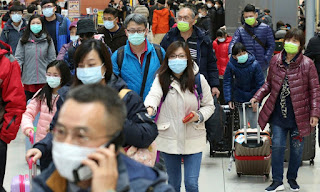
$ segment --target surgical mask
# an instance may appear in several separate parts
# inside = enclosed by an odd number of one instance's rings
[[[208,9],[209,8],[212,8],[212,4],[207,4]]]
[[[184,21],[179,21],[177,25],[178,29],[182,32],[185,32],[189,30],[190,28],[189,23]]]
[[[104,24],[105,28],[109,30],[115,27],[114,21],[110,21],[106,20],[105,22],[104,20]]]
[[[143,32],[144,33],[139,33],[129,34],[128,37],[129,42],[134,45],[138,45],[142,44],[145,40],[145,33]]]
[[[53,9],[55,8],[52,7],[50,8],[46,8],[42,10],[44,16],[46,17],[50,17],[54,14]]]
[[[31,26],[30,24],[30,29],[34,34],[38,34],[42,29],[42,25],[40,24],[32,24]]]
[[[179,74],[180,74],[186,69],[187,65],[187,59],[169,59],[168,61],[168,65],[169,67],[174,73]]]
[[[217,10],[219,8],[217,4],[214,5],[214,6]]]
[[[298,45],[294,43],[289,42],[285,42],[284,48],[286,52],[290,54],[294,54],[298,53],[299,49],[299,45]]]
[[[46,80],[48,84],[51,88],[57,88],[61,83],[61,77],[46,76]]]
[[[255,17],[250,17],[245,19],[245,23],[251,26],[252,25],[256,22],[256,21]]]
[[[222,43],[223,42],[225,41],[225,38],[221,38],[217,40]]]
[[[83,84],[90,84],[99,83],[104,77],[104,75],[101,75],[101,69],[104,64],[100,65],[102,66],[93,67],[83,68],[77,68],[77,75],[78,79],[82,81]]]
[[[205,17],[200,13],[198,14],[199,18]]]
[[[242,64],[247,62],[248,58],[248,53],[245,54],[237,57],[238,63]]]
[[[72,42],[76,42],[79,38],[79,35],[75,35],[77,36],[70,36],[70,38]]]
[[[52,141],[52,156],[54,164],[57,170],[61,176],[65,178],[69,181],[71,182],[75,182],[75,177],[74,179],[73,171],[79,167],[82,163],[82,161],[88,158],[88,154],[89,155],[95,152],[96,152],[97,148],[80,147],[80,146],[65,143],[54,141]],[[92,172],[90,168],[86,166],[85,166],[80,170],[78,171],[79,179],[80,180],[87,180],[91,178],[92,176]]]
[[[12,21],[16,23],[20,22],[22,18],[22,15],[18,14],[13,14],[11,17]]]

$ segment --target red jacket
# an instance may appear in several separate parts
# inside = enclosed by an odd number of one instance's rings
[[[228,36],[224,42],[218,42],[218,40],[217,39],[213,41],[213,48],[215,51],[217,59],[217,66],[219,73],[219,75],[224,75],[225,70],[227,65],[229,61],[228,52],[228,48],[230,43],[232,39],[232,37]]]
[[[305,56],[300,54],[294,63],[291,63],[287,69],[283,66],[282,57],[283,51],[271,59],[267,80],[254,96],[257,100],[261,102],[263,98],[270,94],[261,111],[259,117],[259,124],[263,130],[264,129],[274,109],[275,104],[285,77],[287,74],[290,91],[290,96],[292,101],[295,117],[299,132],[302,137],[308,136],[312,130],[310,123],[310,117],[320,117],[320,89],[317,71],[312,60]]]
[[[0,41],[1,46],[0,53],[0,107],[0,139],[9,144],[11,140],[14,140],[19,129],[20,124],[22,116],[26,108],[26,99],[21,79],[21,73],[20,68],[18,63],[13,56],[10,46],[2,41]],[[6,49],[2,49],[4,45]]]

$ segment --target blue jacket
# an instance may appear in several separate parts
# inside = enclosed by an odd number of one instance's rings
[[[167,177],[165,173],[158,170],[141,164],[137,162],[122,154],[119,154],[117,159],[118,177],[116,191],[121,192],[141,192],[145,191],[164,192],[174,192],[174,190],[171,186],[167,184]],[[53,163],[44,171],[37,177],[33,179],[32,186],[32,192],[38,192],[65,191],[68,187],[68,183],[66,179],[59,175]],[[91,191],[89,187],[89,189],[80,191]]]
[[[155,77],[156,73],[160,66],[160,62],[155,49],[153,45],[146,39],[148,49],[144,57],[142,68],[139,61],[136,57],[132,52],[130,48],[129,41],[128,41],[124,48],[124,54],[122,66],[120,73],[117,61],[117,50],[113,53],[111,58],[113,66],[113,70],[115,74],[120,76],[127,84],[129,89],[135,91],[139,96],[142,84],[147,57],[150,53],[151,55],[150,64],[147,78],[143,95],[143,101],[149,92]],[[162,60],[163,60],[165,55],[165,51],[161,48],[163,57]]]
[[[68,18],[61,15],[57,13],[56,14],[57,19],[56,26],[56,30],[57,48],[57,49],[58,54],[60,50],[63,45],[69,43],[70,41],[70,34],[69,27],[71,23],[69,19]]]
[[[217,61],[214,50],[213,50],[211,38],[210,36],[206,34],[206,32],[195,26],[193,26],[193,28],[198,37],[197,46],[197,60],[196,62],[199,67],[199,69],[200,73],[204,75],[210,86],[211,87],[219,87],[219,75],[216,62],[218,62]],[[172,28],[164,37],[161,43],[161,45],[166,51],[169,46],[172,43],[179,40],[181,36],[179,31],[178,28]]]
[[[268,66],[269,68],[269,63],[272,57],[273,53],[275,49],[275,42],[272,30],[268,25],[259,22],[258,26],[253,27],[249,26],[250,25],[245,24],[248,29],[254,33],[265,45],[267,49],[265,49],[255,40],[248,34],[242,26],[238,28],[233,37],[232,40],[229,45],[229,54],[232,54],[232,48],[236,42],[240,42],[245,45],[246,49],[254,55],[259,63],[263,71],[267,70]]]
[[[254,55],[248,52],[249,56],[248,61],[244,64],[240,64],[232,57],[230,57],[230,61],[227,65],[224,76],[223,84],[224,96],[226,102],[232,101],[241,102],[239,103],[248,102],[254,95],[264,83],[265,79],[260,66]],[[233,93],[233,98],[232,96]]]
[[[13,54],[14,56],[15,54],[16,48],[20,39],[22,36],[26,28],[27,24],[25,20],[25,19],[22,18],[21,23],[22,21],[22,25],[19,32],[12,26],[13,24],[12,20],[10,18],[8,21],[5,25],[2,31],[1,35],[0,40],[3,41],[11,46]]]

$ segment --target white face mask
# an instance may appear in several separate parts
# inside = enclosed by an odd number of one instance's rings
[[[208,9],[209,8],[212,8],[212,4],[210,3],[211,4],[207,4]]]
[[[61,77],[46,76],[46,80],[48,84],[51,88],[57,88],[61,83]]]
[[[80,147],[80,146],[54,141],[52,143],[52,156],[54,164],[57,170],[61,176],[65,178],[69,181],[71,182],[75,182],[75,179],[73,175],[73,171],[78,168],[81,164],[82,161],[88,158],[87,156],[93,153],[98,149],[96,148]],[[86,166],[83,166],[78,172],[79,180],[81,181],[90,179],[92,176],[92,172],[90,168]]]
[[[214,6],[217,10],[219,7],[216,3]]]
[[[219,43],[220,42],[224,42],[225,40],[225,38],[219,38],[221,39],[218,38]]]
[[[198,14],[199,18],[205,17],[200,13]]]

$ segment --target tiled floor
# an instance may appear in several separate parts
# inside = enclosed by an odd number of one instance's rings
[[[234,162],[231,172],[228,172],[229,158],[227,157],[219,157],[209,158],[208,149],[204,154],[199,180],[200,192],[248,192],[254,192],[263,191],[270,184],[270,180],[259,176],[242,176],[239,179],[235,171]],[[8,192],[10,190],[10,184],[12,177],[18,174],[27,174],[28,172],[27,165],[24,159],[25,151],[25,138],[20,131],[17,137],[9,146],[8,153],[8,157],[5,181],[4,182],[4,186]],[[299,171],[298,183],[301,185],[301,192],[316,192],[320,191],[320,153],[318,149],[314,166],[310,166],[308,162],[304,162]],[[290,191],[287,183],[285,181],[286,191]],[[184,186],[181,191],[185,192]]]

